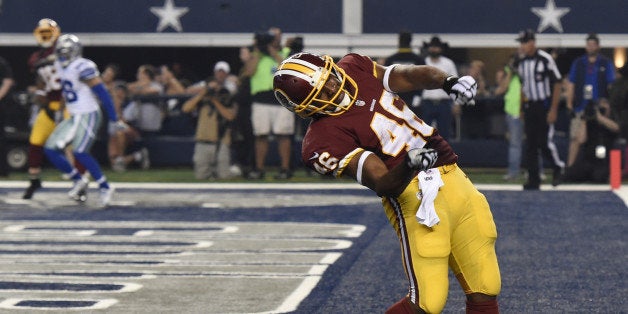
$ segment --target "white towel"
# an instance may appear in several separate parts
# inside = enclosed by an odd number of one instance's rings
[[[432,168],[418,173],[418,179],[420,192],[416,196],[422,201],[416,214],[417,221],[422,224],[431,227],[439,223],[440,220],[435,210],[434,201],[438,193],[440,187],[444,185],[444,183],[441,178],[439,170],[436,168]]]

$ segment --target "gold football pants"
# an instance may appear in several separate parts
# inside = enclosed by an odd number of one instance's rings
[[[495,252],[496,228],[487,200],[474,186],[461,169],[454,164],[439,167],[444,185],[440,189],[434,203],[440,222],[431,228],[418,223],[415,216],[420,204],[417,194],[419,190],[417,178],[413,179],[403,193],[397,198],[383,198],[382,202],[389,220],[395,230],[400,241],[403,265],[409,282],[409,298],[428,313],[442,313],[448,294],[448,268],[452,269],[465,293],[480,293],[493,296],[499,295],[501,287],[500,273]]]
[[[53,117],[51,117],[51,112],[59,111],[60,107],[60,102],[56,101],[49,102],[48,108],[44,108],[40,109],[36,117],[32,128],[29,139],[29,144],[37,146],[43,146],[50,135],[53,131],[56,125],[56,123]],[[68,113],[66,109],[64,112],[64,118],[68,118]]]

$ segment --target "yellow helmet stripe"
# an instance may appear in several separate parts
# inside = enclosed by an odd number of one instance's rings
[[[306,74],[309,74],[315,71],[312,69],[303,65],[294,63],[285,63],[281,68],[281,70],[292,70]]]

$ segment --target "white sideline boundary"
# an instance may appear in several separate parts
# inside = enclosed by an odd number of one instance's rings
[[[285,189],[300,190],[367,190],[367,188],[356,183],[348,182],[294,183],[290,182],[282,183],[152,183],[120,182],[114,182],[111,184],[117,188],[133,189],[178,190],[190,189],[209,190],[239,190],[243,189],[266,190],[281,190]],[[604,184],[565,184],[554,187],[548,184],[544,184],[540,186],[542,191],[611,191],[610,185]],[[476,184],[476,187],[480,190],[503,191],[523,191],[521,184]],[[5,188],[24,188],[28,186],[28,181],[0,181],[0,189]],[[68,181],[45,181],[43,187],[56,188],[70,188],[72,184]],[[628,208],[628,186],[621,186],[620,188],[612,191],[623,200]],[[97,184],[91,181],[90,186],[94,187]]]
[[[169,183],[127,182],[111,182],[111,184],[117,188],[142,189],[197,189],[220,190],[236,190],[243,189],[276,190],[280,189],[303,190],[366,190],[367,188],[356,183],[348,182],[324,182],[318,183],[296,182],[274,183],[230,183],[226,182],[208,183]],[[541,191],[607,191],[611,190],[610,185],[602,184],[565,184],[554,187],[548,184],[541,184]],[[513,191],[522,190],[522,185],[518,184],[475,184],[479,190]],[[0,181],[0,188],[26,188],[30,182],[27,181]],[[71,182],[67,181],[47,181],[43,183],[44,188],[71,188]],[[628,186],[623,186],[614,191],[618,195],[624,193],[628,194]],[[95,187],[96,183],[91,181],[90,187]]]

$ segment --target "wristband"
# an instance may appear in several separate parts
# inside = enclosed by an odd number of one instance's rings
[[[457,83],[458,79],[458,77],[453,75],[449,75],[445,80],[442,86],[442,88],[445,92],[449,94],[452,90],[452,87]]]
[[[363,168],[366,158],[373,152],[368,151],[364,151],[361,155],[358,162],[358,166],[356,176],[356,178],[359,184],[362,184],[362,176]]]

